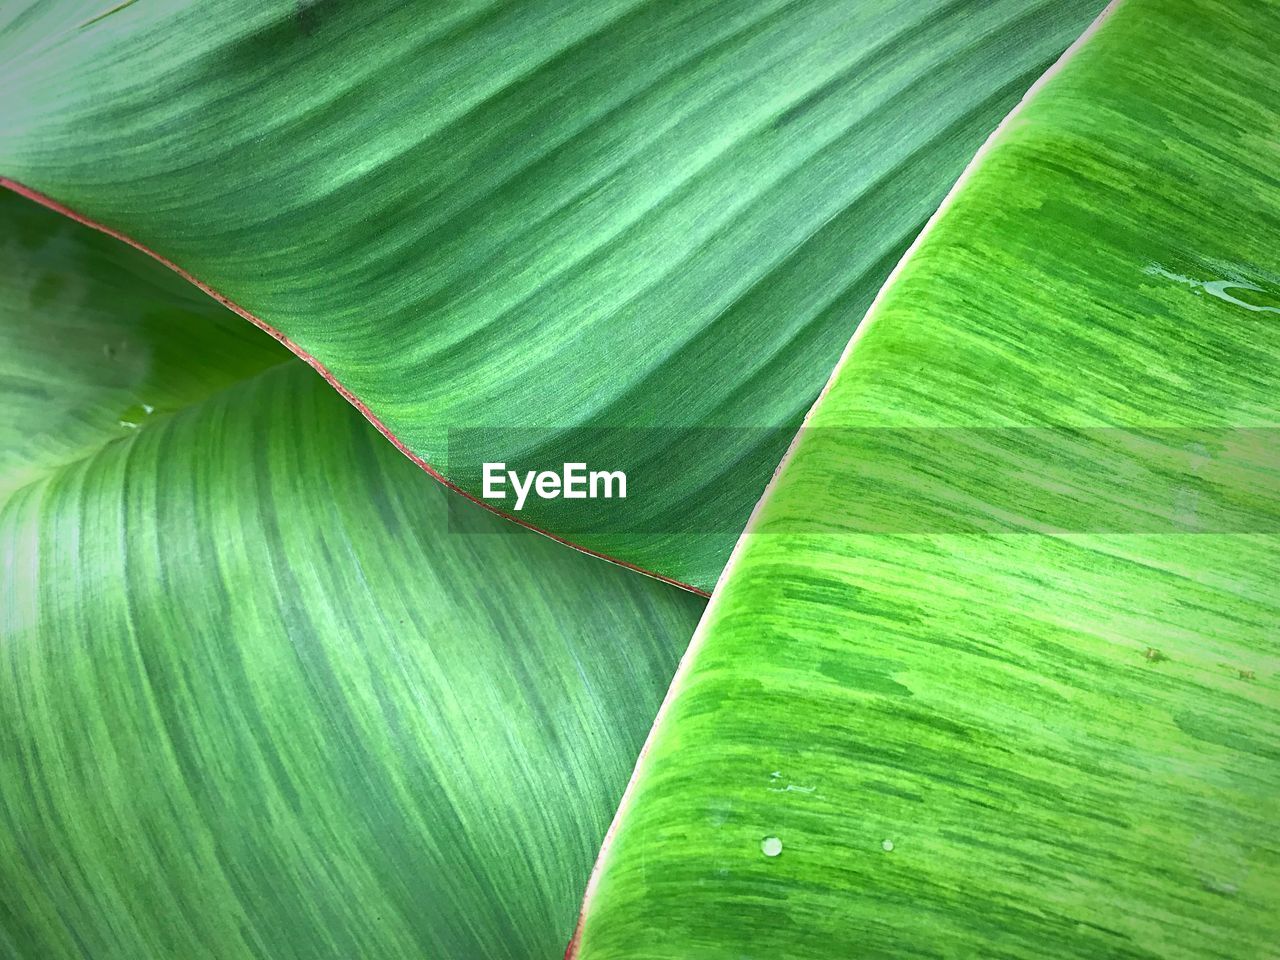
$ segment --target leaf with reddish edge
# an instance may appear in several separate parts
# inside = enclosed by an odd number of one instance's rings
[[[996,121],[1096,12],[1101,0],[710,1],[666,6],[627,0],[532,0],[424,5],[323,2],[132,3],[104,9],[67,0],[7,4],[0,14],[0,176],[156,252],[273,332],[325,374],[416,461],[474,495],[479,460],[510,461],[523,471],[574,461],[644,474],[626,501],[584,501],[566,526],[563,504],[531,503],[518,518],[577,546],[707,592],[780,456],[885,274]],[[455,428],[509,429],[498,450],[450,443]]]

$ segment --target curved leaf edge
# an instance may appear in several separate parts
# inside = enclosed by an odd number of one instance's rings
[[[367,420],[402,454],[432,478],[454,493],[494,514],[576,551],[635,572],[703,597],[710,597],[710,593],[698,587],[618,558],[585,547],[497,508],[462,488],[410,449],[364,402],[342,383],[325,365],[282,332],[163,255],[117,229],[89,218],[55,199],[20,182],[0,174],[0,186],[52,211],[124,243],[147,255],[228,309],[272,337],[314,370]]]
[[[928,237],[1007,130],[1017,122],[1022,112],[1036,96],[1091,40],[1125,0],[1111,0],[1088,27],[1032,85],[982,144],[936,210],[889,274],[859,323],[818,396],[806,414],[801,426],[758,501],[717,582],[717,587],[730,579],[760,514],[794,455],[798,444],[818,409],[845,367],[859,342],[872,324],[886,295]],[[578,960],[586,920],[614,839],[634,796],[652,745],[671,704],[675,701],[686,683],[705,640],[717,589],[683,655],[674,677],[660,706],[591,871],[574,933],[566,948],[563,960]]]

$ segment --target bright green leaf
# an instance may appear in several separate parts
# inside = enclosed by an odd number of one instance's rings
[[[449,459],[450,427],[530,428],[526,441],[475,455],[538,469],[573,459],[606,470],[653,464],[656,488],[632,493],[623,524],[585,521],[576,543],[708,590],[798,424],[883,278],[997,120],[1098,11],[1100,0],[784,0],[659,3],[614,0],[430,3],[363,2],[38,2],[6,4],[0,29],[0,173],[148,245],[289,337],[354,392],[410,451],[452,478],[476,467]],[[684,427],[717,429],[690,454]],[[534,505],[525,522],[553,525]]]
[[[873,308],[725,573],[654,733],[585,908],[581,960],[861,957],[1182,960],[1273,957],[1280,937],[1280,649],[1280,465],[1277,461],[1280,252],[1280,4],[1191,0],[1126,0],[996,136]],[[1160,471],[1193,454],[1202,472],[1178,471],[1171,501]],[[1035,535],[1046,517],[1073,518],[1064,533]],[[884,466],[890,440],[905,454]]]

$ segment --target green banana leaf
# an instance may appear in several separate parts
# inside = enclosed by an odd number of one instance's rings
[[[0,177],[7,186],[42,196],[146,245],[278,333],[346,388],[407,452],[474,495],[482,460],[538,470],[572,460],[637,474],[627,501],[573,504],[571,531],[564,511],[535,501],[519,518],[596,551],[705,591],[712,586],[763,487],[877,288],[990,129],[1098,10],[1102,0],[718,0],[695,3],[600,0],[426,3],[283,0],[206,3],[19,0],[0,10]],[[481,431],[451,445],[451,430]]]
[[[139,253],[15,197],[0,198],[0,386],[7,409],[0,516],[0,956],[17,960],[181,958],[529,958],[563,951],[596,849],[703,602],[689,593],[575,553],[466,504],[415,468],[303,363]]]
[[[1275,957],[1280,938],[1280,522],[1280,393],[1275,386],[1280,343],[1280,48],[1280,5],[1270,0],[1122,0],[1005,124],[974,163],[874,305],[735,553],[674,684],[592,881],[575,955],[583,960],[860,957],[1178,960]]]

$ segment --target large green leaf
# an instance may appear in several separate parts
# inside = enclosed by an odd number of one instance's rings
[[[181,958],[531,958],[557,955],[567,940],[592,858],[703,601],[680,590],[574,553],[456,499],[397,453],[319,378],[247,325],[213,334],[222,321],[141,255],[14,197],[0,203],[8,244],[0,271],[4,401],[15,416],[4,425],[6,495],[0,508],[0,956],[17,960]],[[122,412],[137,406],[137,426],[121,426]]]
[[[1205,0],[1126,0],[1005,125],[974,165],[873,308],[730,563],[652,736],[586,902],[579,954],[585,960],[656,958],[973,957],[1159,960],[1273,957],[1280,941],[1280,646],[1280,466],[1278,458],[1280,330],[1280,98],[1280,4]],[[1162,468],[1200,460],[1165,484]]]
[[[0,173],[151,247],[285,335],[363,401],[407,450],[449,477],[472,477],[477,460],[505,460],[522,469],[573,461],[644,472],[625,505],[588,503],[577,513],[576,543],[709,590],[765,483],[877,287],[983,138],[1041,70],[1081,31],[1101,0],[777,0],[682,3],[611,0],[427,3],[260,0],[209,3],[9,2],[0,14]],[[528,428],[497,443],[450,458],[450,428]],[[534,504],[521,517],[555,529],[556,515]],[[686,427],[717,428],[715,436],[689,439]]]

